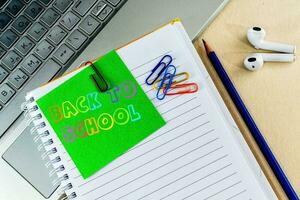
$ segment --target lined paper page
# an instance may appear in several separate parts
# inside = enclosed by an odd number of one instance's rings
[[[164,199],[169,200],[190,199],[214,199],[218,200],[241,199],[245,200],[256,199],[276,199],[274,194],[267,194],[260,186],[253,172],[249,166],[241,150],[234,139],[230,127],[209,91],[204,75],[200,73],[199,66],[190,52],[176,26],[168,25],[163,28],[118,50],[119,55],[130,69],[148,96],[166,121],[166,125],[94,175],[86,180],[82,178],[67,153],[63,152],[65,167],[74,188],[66,193],[76,192],[78,199],[95,200],[115,200],[119,199],[132,200],[148,200]],[[145,84],[145,80],[156,63],[167,53],[174,58],[173,63],[176,67],[178,72],[188,71],[191,75],[189,82],[196,82],[200,89],[197,93],[185,95],[169,96],[160,101],[155,98],[155,91],[149,86]]]

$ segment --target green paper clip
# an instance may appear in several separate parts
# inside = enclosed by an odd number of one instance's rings
[[[89,61],[84,64],[89,65],[93,68],[93,69],[95,73],[96,74],[92,74],[91,77],[95,83],[98,89],[102,92],[104,92],[108,90],[108,85],[107,83],[101,74],[92,62]]]

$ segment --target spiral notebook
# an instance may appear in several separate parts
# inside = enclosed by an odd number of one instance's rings
[[[34,119],[33,123],[37,130],[37,134],[41,134],[41,141],[49,156],[55,169],[52,173],[57,173],[59,178],[55,181],[61,183],[60,190],[65,192],[68,199],[91,200],[114,200],[121,199],[132,200],[145,199],[149,200],[164,199],[174,200],[181,199],[244,199],[277,199],[275,194],[237,127],[215,87],[204,66],[194,48],[180,20],[176,20],[116,50],[116,52],[124,62],[164,120],[166,124],[119,157],[86,179],[81,176],[79,171],[44,116],[40,118],[35,116],[44,115],[38,108],[36,102],[44,96],[86,68],[84,66],[29,93],[26,97],[28,114]],[[190,76],[189,80],[198,84],[199,89],[196,93],[168,96],[163,100],[158,100],[154,89],[145,84],[145,80],[154,66],[163,56],[168,54],[172,56],[178,72],[189,72]],[[42,135],[47,130],[50,135]]]
[[[59,139],[79,171],[81,176],[85,179],[89,177],[154,132],[165,125],[165,121],[139,85],[116,51],[113,50],[90,64],[78,73],[62,83],[62,84],[36,100],[37,106]],[[95,75],[95,69],[103,80],[99,80],[99,89],[96,81],[91,77]]]

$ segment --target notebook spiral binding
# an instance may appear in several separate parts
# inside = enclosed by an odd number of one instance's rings
[[[68,174],[65,173],[65,167],[61,162],[62,160],[58,153],[56,146],[49,132],[48,128],[38,107],[33,97],[26,97],[26,101],[21,105],[21,109],[24,111],[24,115],[28,125],[33,125],[29,132],[34,136],[33,138],[34,142],[40,142],[37,149],[40,151],[45,148],[45,152],[41,153],[41,156],[43,160],[47,157],[49,157],[49,161],[44,164],[48,168],[51,164],[53,168],[49,173],[49,177],[51,177],[56,173],[58,178],[52,182],[53,186],[61,184],[59,193],[61,194],[65,193],[66,195],[65,199],[71,200],[77,198],[76,192],[72,191],[72,183],[70,183]]]

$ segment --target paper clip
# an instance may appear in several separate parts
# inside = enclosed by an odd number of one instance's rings
[[[183,72],[176,74],[173,79],[172,83],[172,87],[174,85],[176,85],[189,79],[190,75],[188,72]],[[158,79],[160,80],[156,80],[152,86],[154,90],[157,90],[159,84],[162,79]],[[180,80],[179,77],[182,77]]]
[[[183,94],[194,93],[198,91],[198,85],[195,83],[186,83],[182,84],[178,84],[170,87],[169,90],[164,91],[165,94],[166,92],[166,95],[174,95]]]
[[[170,64],[172,61],[173,60],[171,56],[170,55],[166,55],[162,57],[162,58],[155,67],[151,70],[151,74],[147,77],[145,82],[146,82],[147,85],[152,85],[160,76],[164,71],[169,64],[170,66]],[[162,67],[162,69],[158,72],[156,77],[150,82],[149,81],[149,80],[154,74],[158,69],[160,67]],[[169,62],[166,62],[167,61]]]
[[[176,67],[173,65],[168,65],[164,72],[162,80],[158,88],[157,93],[156,95],[157,99],[162,100],[165,98],[166,94],[171,86],[172,84],[173,79],[176,73]],[[167,80],[167,84],[166,82]],[[162,90],[162,94],[161,92]]]
[[[89,65],[93,68],[93,69],[95,73],[96,74],[92,74],[91,77],[95,83],[98,89],[102,92],[104,92],[108,90],[108,86],[107,82],[106,82],[101,74],[95,66],[91,61],[89,61],[84,64]]]

